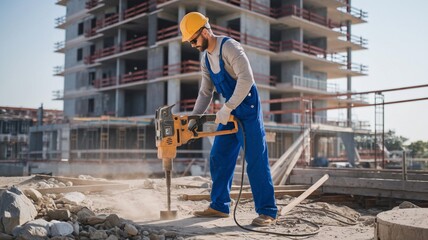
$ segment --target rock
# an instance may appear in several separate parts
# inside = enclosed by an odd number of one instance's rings
[[[115,214],[111,214],[106,218],[105,225],[107,228],[120,227],[122,224],[120,218]]]
[[[146,179],[143,183],[143,188],[148,189],[154,189],[155,185],[154,181],[149,179]]]
[[[399,209],[416,208],[418,208],[420,207],[410,202],[406,201],[402,202],[399,206]]]
[[[57,184],[59,185],[57,186],[62,187],[66,187],[66,184],[65,184],[61,182]]]
[[[80,227],[78,222],[74,222],[73,225],[73,234],[75,235],[79,235],[80,231]]]
[[[125,232],[130,236],[134,236],[138,234],[138,231],[136,227],[131,224],[127,223],[126,222],[124,229]]]
[[[81,223],[86,223],[86,219],[92,216],[95,216],[95,214],[89,209],[85,207],[83,208],[79,211],[77,213],[78,221]]]
[[[97,230],[95,231],[90,233],[90,239],[106,239],[108,236],[106,232],[107,231],[101,230]]]
[[[51,210],[47,212],[47,216],[52,220],[55,220],[66,221],[70,219],[71,215],[70,211],[66,209],[58,209],[56,210]]]
[[[64,184],[68,187],[74,186],[72,185],[74,184],[70,181],[68,181]]]
[[[37,203],[41,201],[43,199],[43,195],[38,191],[36,189],[30,188],[29,189],[25,189],[24,192],[26,196],[33,200],[33,201]]]
[[[3,192],[0,198],[0,220],[1,230],[7,234],[11,234],[13,230],[16,226],[21,225],[25,223],[34,219],[37,215],[36,209],[31,200],[26,197],[18,188],[13,187]]]
[[[50,233],[49,228],[49,223],[46,221],[42,219],[39,219],[28,222],[21,226],[17,226],[13,231],[13,235],[15,239],[30,240],[42,240],[47,239]]]
[[[106,240],[118,240],[119,238],[114,235],[110,235]]]
[[[72,233],[73,233],[74,229],[72,225],[70,223],[66,222],[62,222],[54,220],[50,222],[53,224],[50,226],[51,236],[66,236]]]
[[[88,216],[90,217],[86,218],[86,222],[83,223],[85,223],[92,226],[103,223],[106,221],[106,216],[104,216],[98,215],[100,216]]]
[[[83,194],[79,192],[69,192],[71,193],[66,193],[60,200],[65,204],[69,204],[78,205],[83,201],[85,200],[86,196]]]
[[[37,183],[38,188],[43,188],[41,189],[45,188],[49,188],[50,187],[49,184],[45,183],[47,182],[42,181]]]

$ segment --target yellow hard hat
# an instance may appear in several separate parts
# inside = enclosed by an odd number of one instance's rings
[[[190,12],[183,17],[180,23],[180,28],[182,35],[182,40],[183,42],[187,41],[201,28],[207,23],[209,19],[202,14],[198,12]]]

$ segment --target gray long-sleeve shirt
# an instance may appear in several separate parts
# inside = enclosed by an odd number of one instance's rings
[[[253,73],[248,59],[240,43],[233,39],[229,39],[223,44],[222,55],[224,62],[226,71],[230,74],[231,77],[237,81],[237,84],[233,93],[229,100],[225,103],[228,108],[235,109],[242,102],[249,92],[251,87],[254,83]],[[219,62],[220,46],[224,36],[216,36],[217,42],[215,48],[212,53],[205,52],[202,57],[201,61],[202,81],[198,96],[192,114],[203,114],[207,109],[212,99],[214,89],[214,85],[211,80],[210,75],[205,62],[205,57],[207,54],[211,69],[214,73],[218,73],[220,70]]]

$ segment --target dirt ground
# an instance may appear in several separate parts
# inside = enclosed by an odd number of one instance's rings
[[[129,184],[129,188],[111,191],[107,191],[96,193],[85,192],[86,197],[92,201],[94,212],[99,213],[115,213],[121,217],[152,228],[158,230],[176,231],[187,239],[199,239],[203,240],[220,239],[284,239],[284,236],[252,232],[239,228],[234,221],[233,216],[221,219],[196,218],[191,215],[194,210],[202,210],[208,206],[209,201],[184,201],[179,197],[183,194],[209,194],[209,188],[206,188],[209,183],[208,179],[197,177],[185,177],[183,178],[173,178],[172,183],[172,209],[178,210],[178,218],[173,220],[160,220],[160,210],[167,210],[166,201],[166,188],[164,179],[113,180],[116,182]],[[315,226],[306,223],[305,220],[315,223],[320,227],[318,234],[305,238],[317,240],[334,239],[361,240],[374,239],[374,220],[376,215],[381,210],[373,209],[353,209],[343,206],[307,200],[300,205],[308,208],[296,208],[286,216],[281,216],[280,218],[289,218],[274,226],[265,228],[255,228],[250,225],[252,219],[256,217],[252,200],[244,200],[239,204],[236,215],[237,222],[244,227],[256,230],[269,231],[290,234],[299,234],[313,232],[317,230]],[[0,189],[29,179],[29,177],[10,178],[0,177]],[[290,197],[276,200],[279,206],[285,205],[293,199]],[[342,215],[328,214],[331,212],[336,212]],[[342,222],[351,222],[355,225],[349,225]],[[329,211],[319,212],[324,209]],[[301,220],[294,219],[299,217]]]

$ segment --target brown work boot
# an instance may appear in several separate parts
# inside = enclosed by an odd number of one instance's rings
[[[197,217],[210,217],[221,218],[225,218],[229,217],[229,214],[218,211],[210,207],[202,211],[197,211],[193,212],[193,215]]]
[[[258,215],[260,216],[256,218],[252,221],[251,225],[261,227],[273,225],[276,223],[276,219],[273,218],[269,216],[261,214],[262,215]]]

